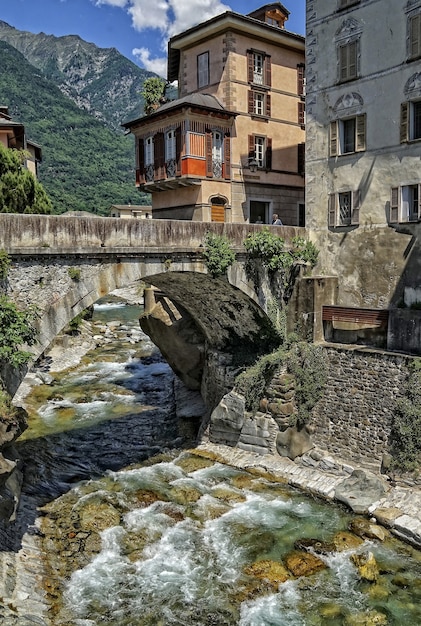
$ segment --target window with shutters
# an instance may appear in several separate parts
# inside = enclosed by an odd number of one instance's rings
[[[359,40],[357,39],[338,46],[338,52],[339,82],[344,82],[356,79],[358,75]]]
[[[247,53],[248,75],[248,82],[253,84],[267,87],[271,87],[271,57],[265,53],[260,51],[249,50]]]
[[[421,56],[421,13],[409,17],[409,60],[419,59]]]
[[[359,225],[360,190],[352,191],[351,190],[330,194],[329,199],[329,208],[328,223],[330,228],[349,226],[355,226]]]
[[[394,223],[418,222],[421,218],[421,208],[420,204],[421,198],[421,183],[415,183],[417,184],[406,185],[398,187],[393,187],[391,191],[390,209],[389,222]]]
[[[258,168],[269,170],[272,168],[272,139],[268,137],[255,135],[249,135],[249,149],[248,162],[256,161]]]
[[[331,122],[330,127],[330,149],[329,156],[339,156],[364,151],[366,150],[366,115],[362,114],[354,117]]]
[[[249,94],[248,107],[248,113],[254,116],[265,117],[270,117],[271,113],[271,98],[270,94],[264,91],[254,90],[250,90]]]
[[[401,103],[400,132],[400,139],[401,143],[419,140],[421,139],[421,100]]]
[[[338,0],[338,10],[341,10],[347,8],[356,4],[359,4],[360,0]]]
[[[297,65],[297,94],[302,97],[306,96],[305,95],[306,82],[305,71],[305,66],[304,64],[301,64]]]
[[[205,52],[197,56],[197,84],[199,89],[208,85],[209,85],[209,52]]]

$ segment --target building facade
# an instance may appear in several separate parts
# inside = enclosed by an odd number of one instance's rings
[[[281,2],[266,5],[246,16],[229,11],[171,38],[168,45],[168,81],[178,81],[178,99],[163,105],[150,115],[123,125],[136,136],[137,154],[136,183],[141,190],[152,194],[153,218],[189,219],[202,221],[255,222],[270,223],[272,213],[278,213],[285,225],[305,225],[304,199],[304,68],[305,42],[302,36],[288,32],[284,26],[289,14]]]
[[[38,166],[42,159],[41,149],[39,145],[29,141],[26,136],[24,124],[14,122],[9,114],[7,106],[0,106],[0,142],[7,148],[13,148],[26,151],[25,166],[34,176],[37,176]]]
[[[338,286],[337,305],[385,309],[416,306],[421,300],[420,228],[421,208],[421,0],[307,0],[306,113],[306,173],[307,225],[320,251],[320,268],[323,275],[341,275]]]

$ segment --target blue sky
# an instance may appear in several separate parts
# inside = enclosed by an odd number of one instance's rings
[[[228,10],[246,14],[265,4],[265,0],[10,0],[0,0],[0,19],[17,29],[37,33],[41,32],[58,36],[73,34],[79,35],[83,39],[104,48],[115,47],[125,56],[144,68],[166,77],[166,52],[168,38],[202,21]],[[290,17],[286,24],[287,30],[305,35],[305,0],[287,0],[281,3],[290,11]]]

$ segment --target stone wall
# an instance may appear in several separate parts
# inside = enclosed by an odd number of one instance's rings
[[[381,465],[383,454],[387,451],[393,415],[397,399],[402,397],[408,375],[408,367],[411,357],[367,349],[327,348],[329,371],[324,397],[313,410],[313,418],[311,425],[314,429],[313,442],[319,447],[334,455],[360,463],[375,463]]]
[[[312,420],[300,429],[290,426],[291,418],[296,411],[295,398],[295,385],[283,369],[279,370],[266,388],[264,397],[260,403],[260,411],[254,415],[244,411],[244,398],[234,391],[226,395],[212,413],[208,433],[210,442],[239,448],[258,454],[278,455],[315,466],[322,459],[325,464],[326,456],[341,460],[344,464],[357,465],[380,472],[385,452],[389,451],[391,425],[397,399],[403,396],[411,357],[363,348],[326,347],[328,366],[328,377],[323,396],[312,411]]]

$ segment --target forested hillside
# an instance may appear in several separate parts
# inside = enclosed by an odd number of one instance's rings
[[[29,63],[22,54],[9,44],[0,41],[1,70],[0,75],[0,104],[9,106],[9,112],[14,120],[25,124],[28,138],[42,146],[43,158],[39,177],[53,203],[53,212],[60,213],[69,210],[84,210],[106,215],[111,204],[148,203],[149,198],[140,194],[135,187],[133,138],[114,131],[84,110],[79,109],[73,101],[64,95],[60,89],[39,70]]]
[[[37,34],[18,30],[0,19],[0,39],[11,45],[23,54],[28,62],[39,70],[60,89],[62,93],[72,99],[79,108],[84,109],[111,128],[121,133],[121,122],[139,117],[143,111],[142,91],[144,80],[156,75],[139,67],[121,54],[114,48],[99,48],[75,35],[59,37],[42,33]]]

